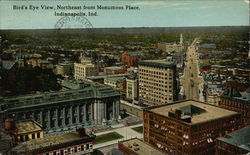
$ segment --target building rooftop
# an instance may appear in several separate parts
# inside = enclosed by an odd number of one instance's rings
[[[103,79],[106,81],[114,82],[118,82],[123,80],[127,77],[124,76],[120,76],[112,77],[113,76],[109,77],[109,76]]]
[[[75,66],[88,67],[96,67],[96,65],[95,64],[87,63],[89,64],[79,63],[74,63]]]
[[[0,112],[8,109],[27,108],[25,107],[37,106],[55,104],[62,103],[66,102],[67,103],[72,101],[90,99],[95,99],[100,98],[120,96],[120,93],[116,90],[107,86],[94,83],[88,83],[90,84],[81,89],[68,90],[64,91],[52,92],[47,92],[39,94],[32,94],[20,96],[11,97],[7,98],[3,98],[1,103],[0,104]]]
[[[108,69],[114,71],[121,70],[123,68],[120,66],[113,66],[109,67],[105,67],[105,69]]]
[[[34,132],[40,131],[42,130],[42,126],[36,122],[32,120],[29,120],[25,121],[17,122],[16,125],[18,132],[18,134],[24,134]]]
[[[248,127],[245,127],[234,132],[229,134],[226,136],[222,138],[218,138],[218,140],[222,141],[229,144],[236,146],[245,150],[250,151],[250,126],[246,126]]]
[[[242,103],[250,104],[250,86],[248,89],[243,92],[239,92],[235,89],[233,88],[229,88],[225,90],[221,96],[223,98],[230,98],[230,99],[238,101]]]
[[[69,145],[74,145],[78,142],[82,144],[83,143],[89,141],[93,141],[95,136],[90,136],[88,135],[81,137],[77,131],[74,131],[72,132],[61,134],[54,136],[50,136],[43,138],[33,139],[29,141],[24,142],[18,145],[11,150],[14,152],[20,153],[25,152],[33,152],[40,153],[44,151],[44,148],[46,148],[46,151],[53,150],[61,148],[71,146]]]
[[[148,144],[144,142],[143,141],[136,138],[134,139],[132,139],[120,142],[118,142],[131,150],[133,150],[135,152],[139,155],[148,155],[146,154],[155,155],[164,155],[164,153],[159,150],[158,150],[154,148]]]
[[[151,107],[144,109],[146,110],[166,117],[170,117],[169,114],[170,113],[174,113],[176,110],[181,112],[181,118],[185,118],[189,117],[192,119],[191,120],[190,124],[194,124],[201,123],[217,119],[230,116],[236,115],[239,113],[232,111],[217,107],[213,105],[207,104],[201,102],[190,100],[186,100],[188,101],[183,101],[167,104],[156,106]]]
[[[130,52],[126,54],[130,55],[128,56],[140,56],[140,52]]]
[[[87,77],[87,79],[92,80],[99,79],[103,79],[107,77],[107,75],[100,75],[98,76],[91,76]],[[108,75],[108,77],[125,77],[129,75],[130,74],[116,74],[112,75]]]
[[[160,60],[149,60],[139,61],[138,65],[139,64],[140,65],[144,65],[154,67],[158,67],[171,68],[176,66],[175,63],[166,59],[162,59]]]

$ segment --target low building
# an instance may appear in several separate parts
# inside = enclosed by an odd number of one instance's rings
[[[216,49],[216,44],[212,43],[205,43],[200,45],[199,44],[199,48],[210,49]]]
[[[38,61],[38,66],[43,69],[53,69],[54,66],[53,65],[50,61],[46,60],[40,60],[42,61]]]
[[[150,107],[144,109],[144,141],[160,149],[169,154],[186,155],[194,155],[215,154],[215,142],[217,137],[223,136],[239,128],[240,122],[240,114],[236,112],[227,110],[219,107],[192,100],[183,101]]]
[[[43,130],[42,126],[38,123],[32,120],[24,120],[26,121],[17,122],[16,124],[17,130],[17,134],[14,136],[16,137],[18,142],[22,142],[31,140],[32,139],[43,138],[44,134],[43,135]]]
[[[37,155],[46,154],[44,155],[58,154],[62,154],[60,155],[67,154],[88,154],[90,155],[91,152],[93,152],[93,142],[95,138],[95,136],[94,135],[86,134],[85,131],[79,130],[80,131],[75,131],[54,136],[49,136],[45,138],[41,139],[35,139],[22,143],[18,145],[12,149],[11,154],[16,155],[24,155],[28,154]]]
[[[29,65],[33,67],[34,67],[38,66],[38,62],[42,60],[41,58],[31,58],[29,59],[28,59],[25,61],[27,65]]]
[[[106,76],[108,77],[104,78],[104,84],[112,87],[113,88],[117,89],[118,90],[123,91],[124,89],[124,84],[126,77],[122,76],[113,76],[115,77],[111,76]]]
[[[246,127],[241,129],[227,135],[225,137],[217,138],[216,145],[216,155],[236,155],[249,154],[250,152],[250,126],[248,126]]]
[[[76,80],[85,79],[90,76],[97,76],[98,74],[98,67],[96,65],[92,64],[88,64],[74,63],[74,77]]]
[[[122,61],[123,63],[128,65],[129,66],[137,66],[138,65],[138,61],[139,59],[140,53],[136,52],[129,52],[131,53],[126,52],[122,54]]]
[[[125,71],[123,67],[121,66],[113,66],[109,67],[105,67],[104,69],[104,73],[107,75],[118,74],[123,74]]]
[[[56,64],[55,72],[57,75],[68,76],[72,74],[73,72],[73,64],[71,63],[61,63],[57,65]]]
[[[11,119],[6,119],[5,122],[5,126],[4,130],[5,134],[13,136],[18,141],[16,142],[21,142],[28,141],[32,139],[43,138],[43,130],[42,126],[38,123],[32,120],[28,120],[20,121],[16,123],[15,120]]]
[[[121,77],[121,76],[125,77],[129,75],[130,74],[125,73],[127,74],[121,74],[107,75],[109,76],[105,75],[101,75],[95,76],[87,77],[87,80],[99,83],[104,84],[104,79],[108,77]]]
[[[118,146],[119,150],[125,154],[126,155],[164,155],[165,153],[155,148],[139,139],[135,138],[127,140],[118,142]]]

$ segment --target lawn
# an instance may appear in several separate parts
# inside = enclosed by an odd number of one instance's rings
[[[102,135],[96,137],[94,141],[94,144],[98,144],[103,143],[114,140],[119,139],[124,137],[116,132],[112,132],[110,133],[109,133]]]
[[[143,126],[139,126],[139,127],[132,128],[132,130],[133,130],[139,133],[143,133]]]

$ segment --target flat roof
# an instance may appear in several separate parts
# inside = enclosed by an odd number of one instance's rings
[[[139,61],[139,63],[137,64],[141,65],[145,65],[155,67],[163,67],[170,68],[176,66],[174,63],[175,62],[170,61],[166,59],[162,59],[160,60],[147,60]]]
[[[150,111],[163,116],[168,117],[168,112],[174,112],[175,110],[187,111],[186,109],[191,108],[188,110],[198,111],[195,113],[194,111],[194,115],[192,115],[191,119],[191,123],[187,123],[189,124],[193,124],[200,123],[204,122],[209,121],[220,118],[231,116],[238,114],[237,112],[232,111],[228,110],[212,105],[196,101],[192,100],[186,100],[188,101],[183,101],[167,104],[156,106],[150,108],[146,108],[146,110]]]
[[[3,104],[3,109],[0,109],[0,111],[11,109],[24,108],[33,106],[37,106],[54,104],[58,104],[63,102],[65,103],[77,100],[80,100],[100,98],[120,96],[120,93],[116,90],[107,86],[95,83],[89,83],[89,85],[88,86],[81,89],[73,89],[64,91],[50,92],[46,92],[39,94],[30,94],[26,95],[3,98],[3,100],[0,104],[0,107],[2,106]]]
[[[27,120],[29,121],[25,121],[17,122],[16,125],[18,132],[18,134],[24,134],[33,132],[37,132],[42,130],[42,126],[36,122],[32,120]]]
[[[246,126],[248,127],[245,127],[234,132],[229,134],[222,138],[218,138],[218,140],[222,141],[229,144],[236,146],[245,150],[250,151],[250,126]]]
[[[25,152],[29,151],[41,149],[47,147],[51,147],[67,143],[76,141],[86,139],[91,137],[87,135],[84,137],[80,137],[78,132],[77,131],[73,131],[73,132],[66,133],[53,136],[49,136],[44,138],[33,139],[29,141],[24,142],[18,145],[14,148],[11,150],[18,152],[27,151]],[[25,151],[24,149],[25,147]]]
[[[104,80],[114,82],[116,82],[124,80],[126,77],[124,76],[119,76],[115,77],[105,77]]]
[[[121,144],[137,153],[139,155],[148,155],[146,154],[153,155],[164,155],[164,153],[159,150],[158,150],[146,143],[141,140],[140,140],[136,138],[134,139],[132,139],[120,142],[120,144]]]

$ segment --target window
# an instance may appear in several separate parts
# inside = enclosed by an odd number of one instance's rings
[[[25,141],[28,141],[29,140],[28,135],[25,135]]]
[[[32,134],[32,139],[35,139],[35,133]]]
[[[20,141],[23,142],[24,140],[23,136],[20,136]]]

